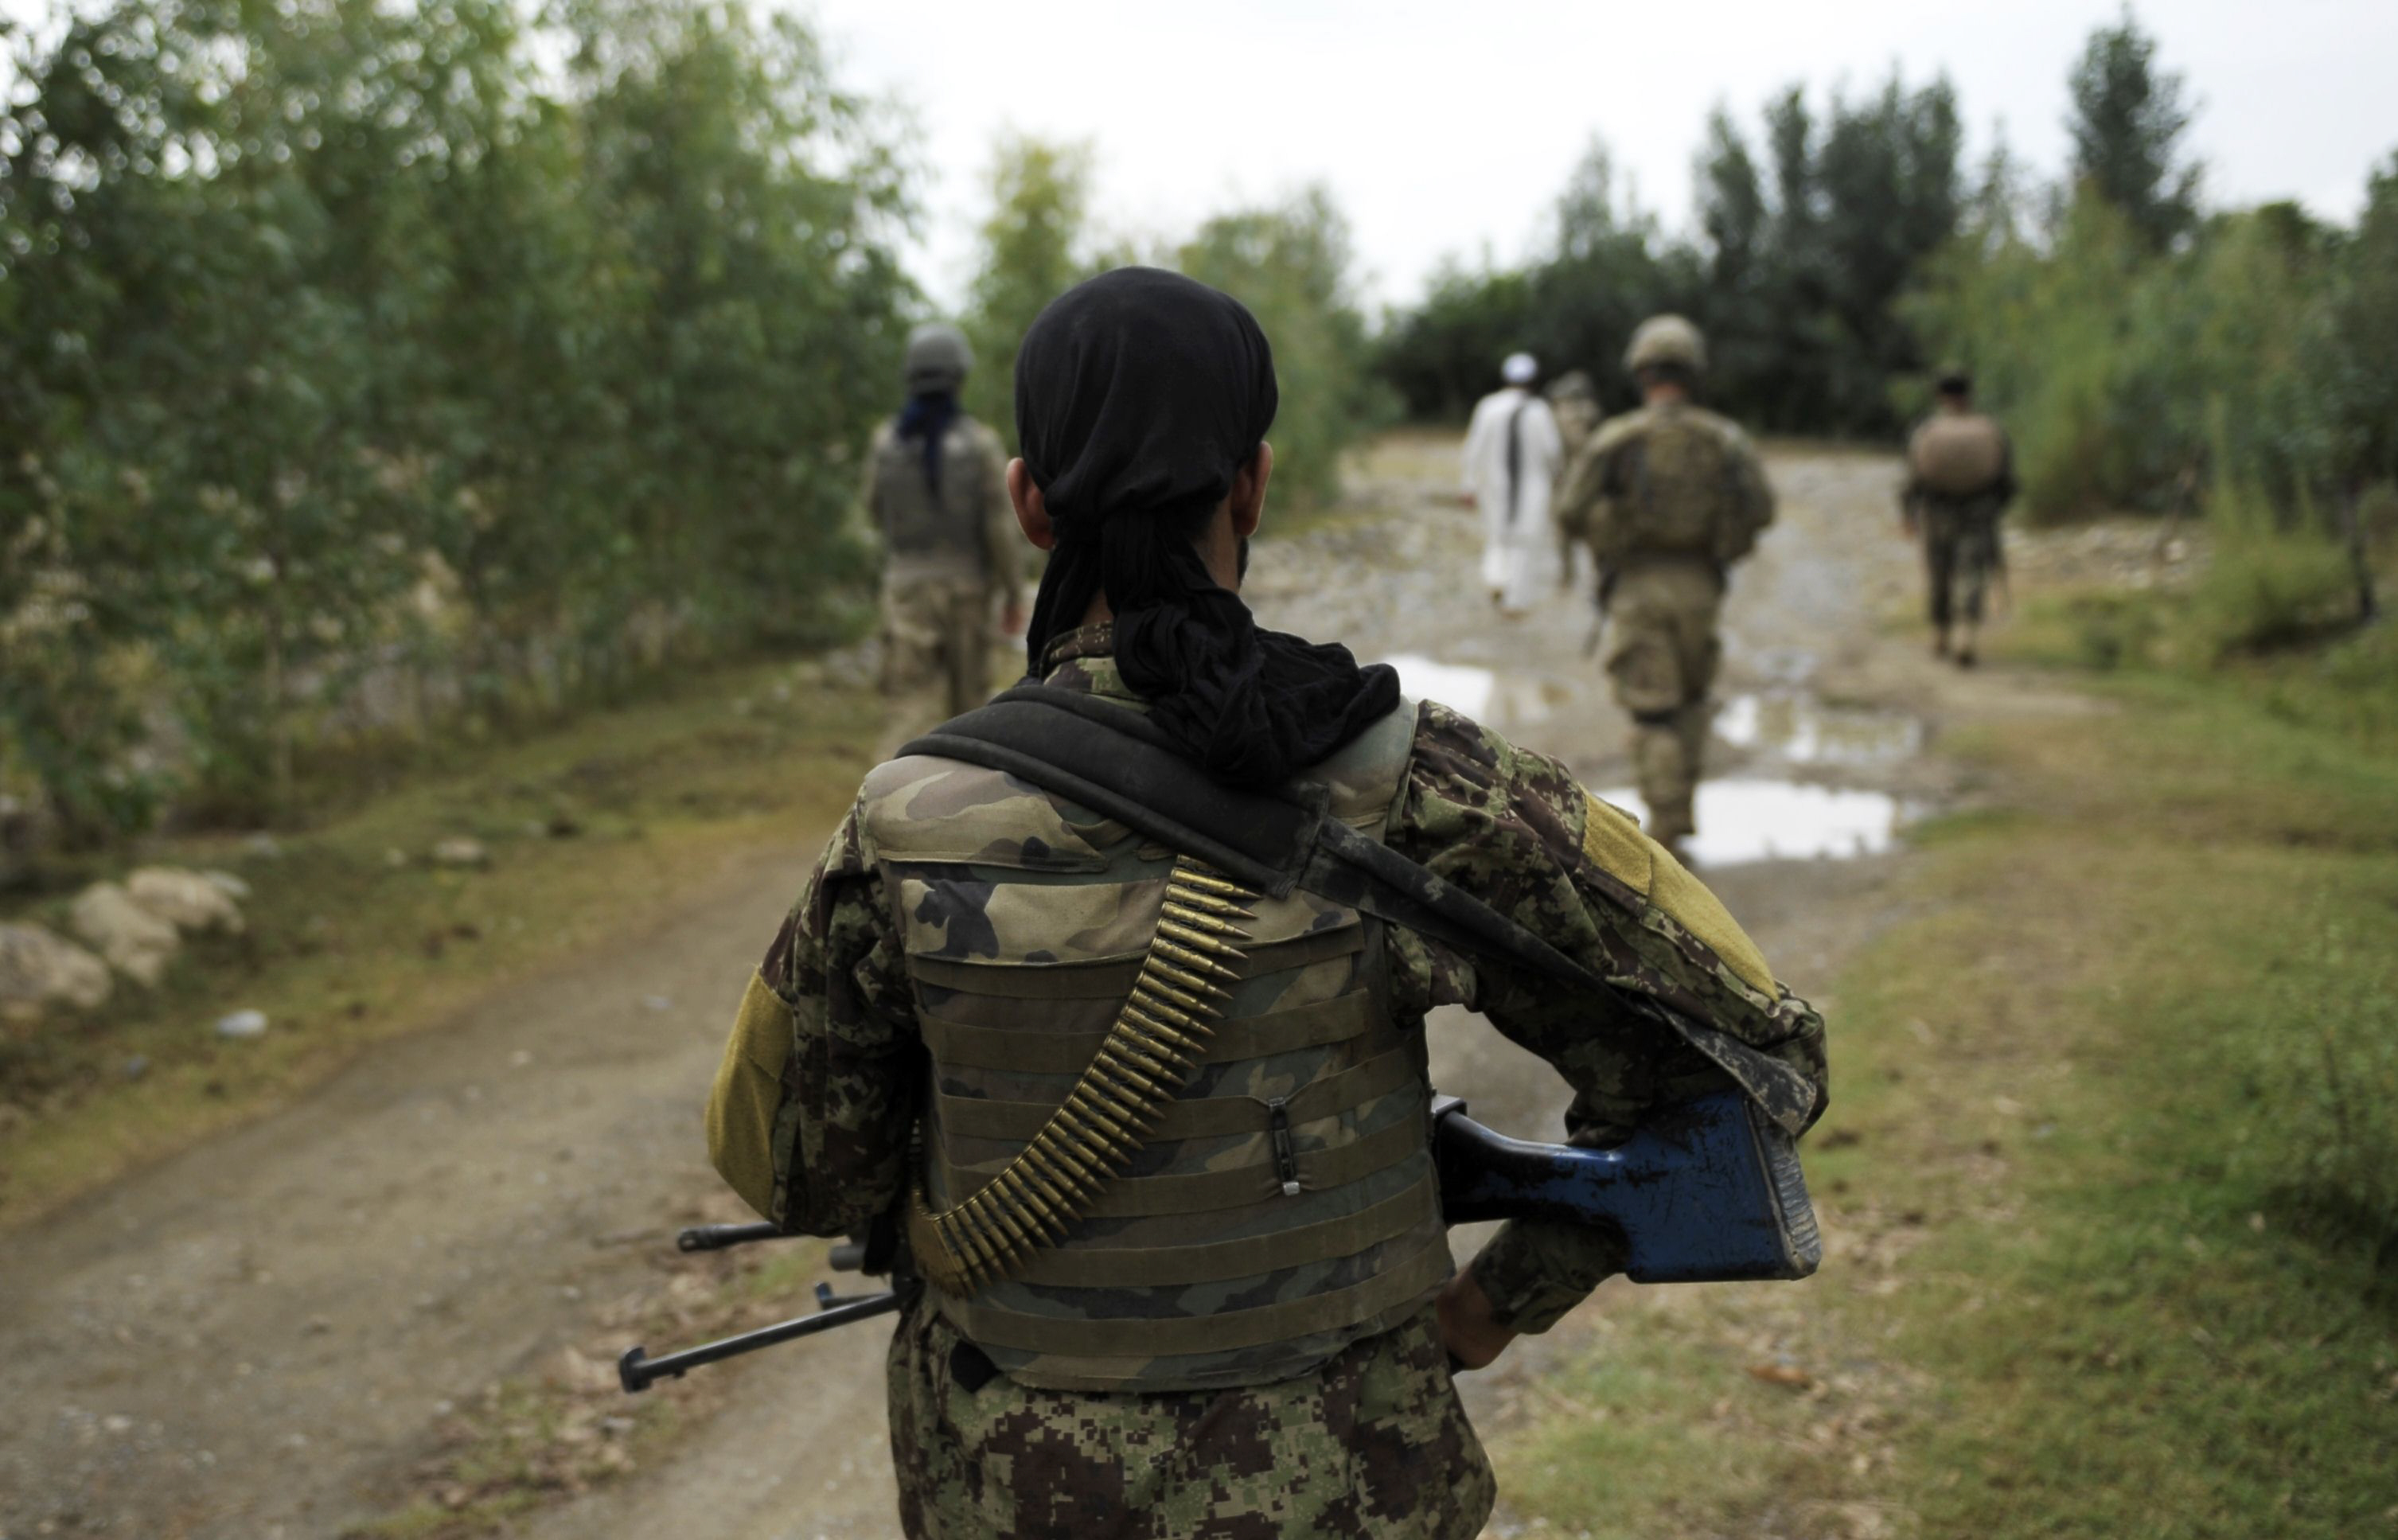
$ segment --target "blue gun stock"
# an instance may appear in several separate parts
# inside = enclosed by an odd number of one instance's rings
[[[1622,1144],[1603,1150],[1529,1142],[1502,1136],[1468,1118],[1462,1100],[1443,1097],[1435,1103],[1435,1152],[1445,1220],[1451,1224],[1517,1217],[1610,1225],[1623,1232],[1630,1251],[1625,1272],[1637,1283],[1663,1283],[1804,1278],[1815,1272],[1821,1258],[1820,1237],[1792,1140],[1739,1094],[1726,1091],[1661,1110]]]

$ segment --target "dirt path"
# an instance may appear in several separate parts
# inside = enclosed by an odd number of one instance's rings
[[[579,965],[493,995],[436,1033],[375,1051],[303,1104],[125,1183],[0,1258],[0,1538],[80,1533],[146,1536],[328,1535],[397,1505],[437,1424],[496,1379],[556,1362],[605,1368],[607,1303],[661,1287],[656,1263],[676,1223],[724,1209],[698,1149],[696,1114],[736,993],[822,832],[793,828],[787,849],[734,866],[703,896]],[[1827,841],[1846,853],[1880,844],[1893,810],[1956,796],[1955,772],[1926,749],[1944,711],[2005,682],[1957,680],[1874,628],[1915,582],[1909,548],[1890,535],[1892,465],[1867,456],[1781,454],[1772,462],[1784,519],[1735,584],[1714,774],[1752,803],[1700,815],[1736,835],[1754,820],[1787,852]],[[1361,492],[1387,516],[1346,520],[1259,549],[1252,590],[1268,622],[1350,642],[1365,657],[1405,657],[1410,682],[1569,761],[1596,788],[1625,784],[1622,726],[1583,650],[1587,614],[1561,597],[1523,623],[1500,623],[1474,589],[1472,521],[1439,497],[1454,478],[1451,444],[1403,437],[1376,453]],[[704,1527],[712,1537],[883,1536],[893,1533],[881,1404],[881,1332],[858,1330],[720,1371],[719,1410],[664,1465],[518,1523],[524,1536],[648,1537]],[[1883,914],[1901,852],[1848,858],[1707,861],[1707,873],[1793,984],[1812,994]],[[1432,1028],[1440,1083],[1511,1132],[1553,1131],[1564,1100],[1547,1074],[1469,1016],[1448,1012]],[[1476,1407],[1501,1423],[1553,1350],[1535,1344],[1473,1385]]]

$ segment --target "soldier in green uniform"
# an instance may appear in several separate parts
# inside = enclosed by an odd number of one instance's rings
[[[1920,536],[1924,549],[1934,655],[1951,656],[1951,627],[1960,621],[1962,634],[1952,654],[1960,667],[1972,668],[1989,576],[2004,571],[1999,524],[2016,490],[2009,439],[1993,419],[1974,410],[1972,376],[1960,368],[1943,371],[1936,384],[1934,412],[1913,432],[1908,448],[1908,476],[1901,495],[1903,527],[1909,535]]]
[[[1560,466],[1568,468],[1598,427],[1604,413],[1593,382],[1587,373],[1577,369],[1558,376],[1544,391],[1557,426],[1563,451]],[[1556,526],[1560,561],[1559,579],[1561,587],[1570,588],[1576,580],[1578,541],[1561,523]]]
[[[1570,1082],[1578,1140],[1621,1138],[1654,1105],[1724,1084],[1716,1063],[1614,1001],[1592,1000],[1310,890],[1244,891],[1190,856],[1014,775],[921,752],[874,769],[750,979],[707,1111],[717,1169],[756,1210],[794,1233],[852,1232],[900,1204],[927,1287],[901,1318],[887,1366],[901,1526],[913,1538],[1233,1534],[1468,1539],[1492,1506],[1494,1479],[1451,1383],[1524,1332],[1544,1331],[1621,1263],[1620,1240],[1598,1229],[1512,1223],[1462,1272],[1452,1266],[1430,1152],[1424,1016],[1444,1003],[1480,1010]],[[1704,887],[1621,812],[1588,796],[1565,769],[1437,705],[1403,700],[1391,670],[1257,626],[1237,594],[1270,480],[1276,387],[1267,339],[1236,301],[1177,275],[1127,267],[1056,300],[1024,338],[1016,386],[1022,457],[1007,468],[1014,514],[1030,543],[1050,553],[1027,640],[1031,672],[1061,701],[1162,742],[1215,787],[1307,791],[1343,823],[1473,893],[1587,967],[1748,1046],[1821,1110],[1824,1028]],[[1153,1087],[1145,1128],[1117,1128],[1092,1097],[1102,1074]]]
[[[885,561],[882,598],[882,689],[885,696],[912,696],[941,682],[951,715],[980,703],[990,694],[990,626],[993,596],[1001,598],[1011,634],[1021,625],[1020,549],[1004,488],[1006,455],[995,432],[962,412],[957,399],[972,361],[963,334],[949,325],[926,324],[910,332],[905,356],[907,404],[896,417],[877,426],[869,450],[862,502],[883,542]]]
[[[1708,692],[1720,660],[1717,626],[1729,567],[1749,552],[1774,512],[1772,492],[1746,437],[1729,420],[1696,407],[1691,398],[1705,369],[1704,341],[1696,328],[1677,315],[1653,317],[1635,331],[1624,362],[1642,392],[1643,406],[1606,423],[1569,467],[1556,509],[1561,527],[1590,546],[1598,568],[1598,598],[1610,630],[1604,662],[1618,701],[1633,718],[1633,758],[1651,836],[1671,845],[1695,832],[1693,803],[1709,722]]]

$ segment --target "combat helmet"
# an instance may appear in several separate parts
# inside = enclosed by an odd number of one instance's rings
[[[972,351],[963,334],[954,326],[935,322],[919,325],[909,331],[905,353],[906,385],[910,394],[932,392],[957,392],[973,364]]]
[[[1677,367],[1694,376],[1704,372],[1706,366],[1705,340],[1699,329],[1680,315],[1664,314],[1648,318],[1634,332],[1623,358],[1626,371],[1636,374],[1648,368]]]
[[[1550,400],[1584,399],[1596,400],[1596,387],[1587,372],[1578,369],[1569,371],[1556,378],[1547,388],[1545,394]]]

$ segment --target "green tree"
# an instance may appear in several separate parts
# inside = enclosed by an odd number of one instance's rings
[[[1271,436],[1276,451],[1275,485],[1283,495],[1306,505],[1329,502],[1339,493],[1341,454],[1391,414],[1385,387],[1373,376],[1365,320],[1354,291],[1354,257],[1349,227],[1325,188],[1304,190],[1282,204],[1217,215],[1205,223],[1176,256],[1180,272],[1240,299],[1257,317],[1273,350],[1281,406]]]
[[[2095,30],[2068,76],[2072,107],[2067,125],[2073,145],[2072,175],[2122,212],[2154,249],[2162,249],[2195,226],[2202,169],[2183,160],[2180,142],[2191,119],[2181,75],[2160,69],[2156,62],[2157,44],[2126,8],[2116,25]]]
[[[407,673],[426,700],[492,709],[578,698],[669,657],[828,632],[863,561],[844,524],[853,453],[884,399],[909,289],[887,244],[909,205],[880,120],[833,84],[806,29],[737,6],[567,0],[532,35],[512,0],[394,7],[369,0],[124,0],[65,18],[49,44],[16,37],[16,86],[0,103],[0,780],[35,783],[72,828],[88,834],[139,822],[162,790],[241,817],[291,805],[296,760],[313,746],[388,725],[387,683]]]
[[[1016,439],[1013,391],[1014,363],[1022,336],[1053,298],[1101,268],[1090,249],[1089,209],[1092,169],[1089,145],[1052,143],[1023,136],[1009,136],[997,146],[990,181],[992,209],[980,229],[980,262],[969,293],[970,309],[964,327],[977,358],[966,394],[968,410],[999,431],[1012,447]]]

